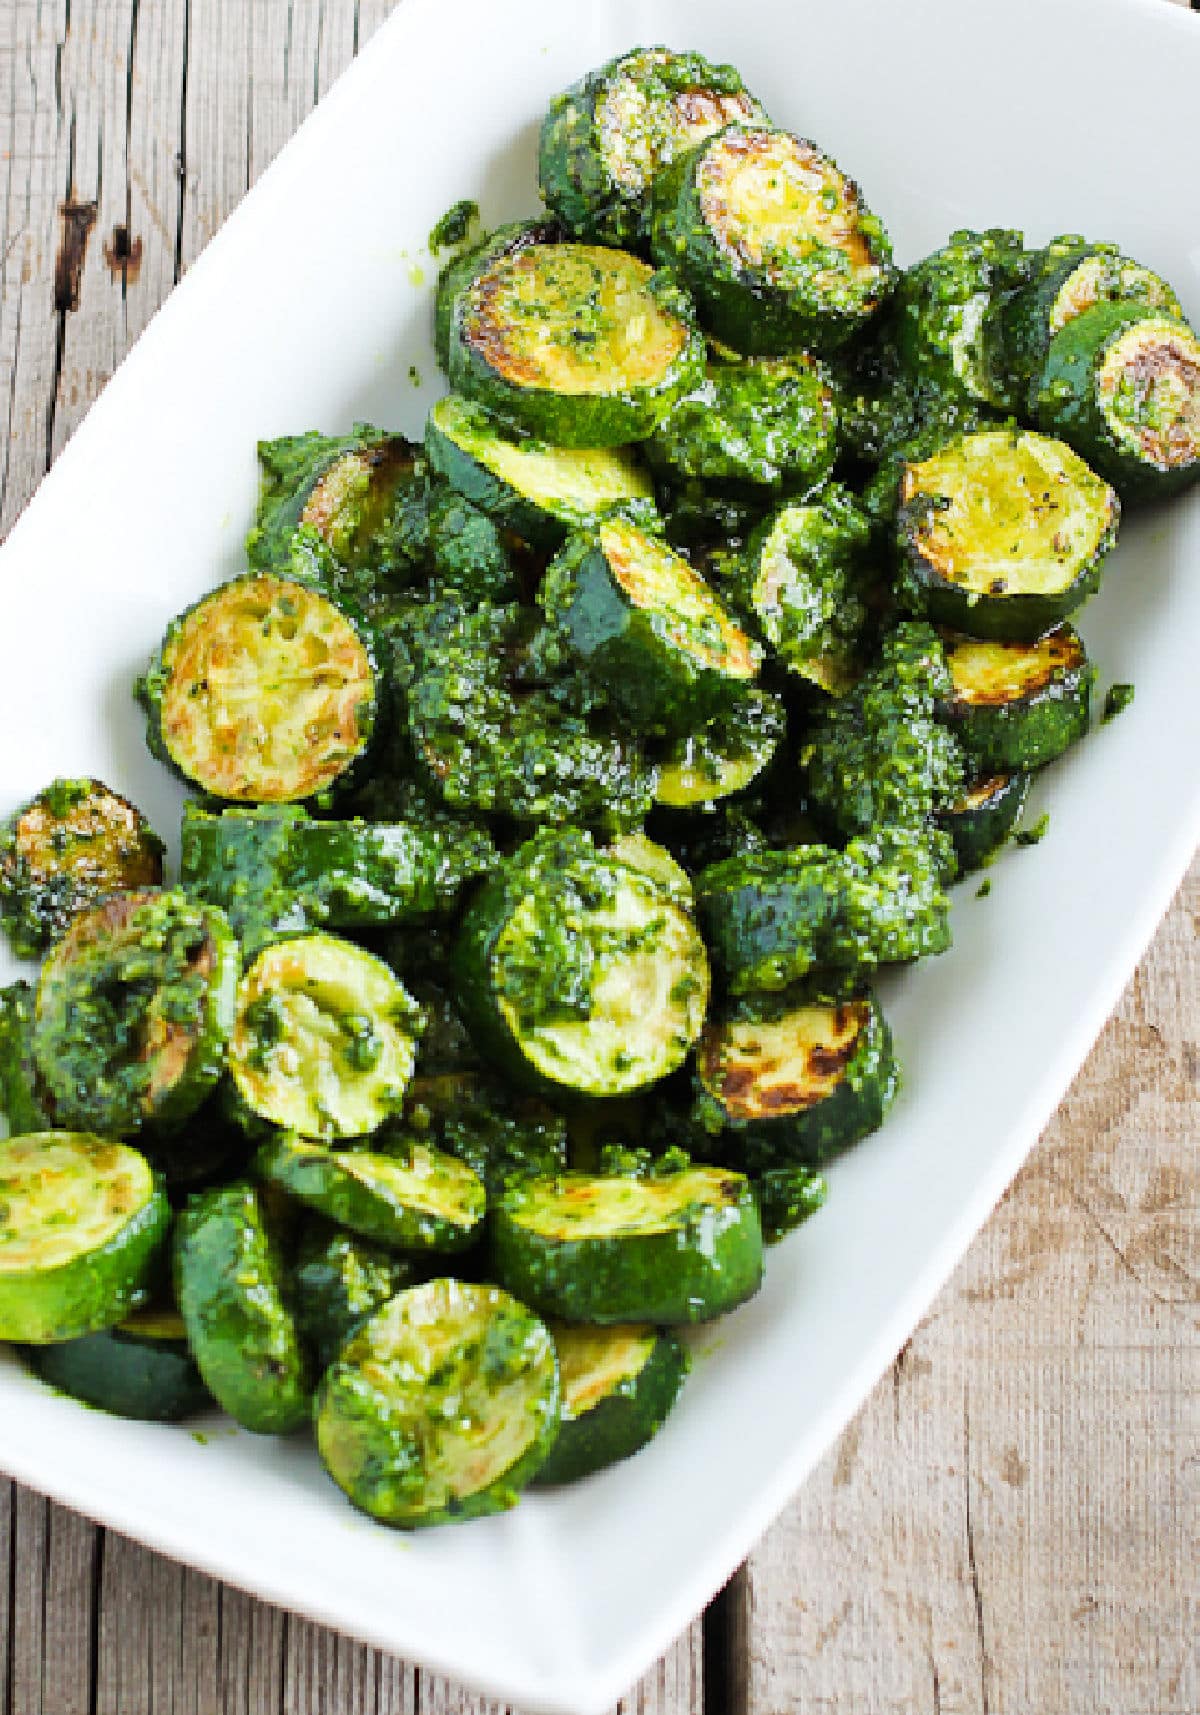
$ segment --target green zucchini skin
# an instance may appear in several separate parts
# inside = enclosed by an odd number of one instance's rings
[[[563,244],[534,246],[489,262],[457,298],[452,319],[448,373],[452,386],[516,430],[563,448],[612,448],[645,439],[679,399],[701,380],[704,364],[704,341],[695,325],[693,303],[670,274],[658,273],[627,253],[595,246]]]
[[[601,1330],[551,1322],[559,1363],[562,1398],[559,1433],[548,1457],[533,1480],[535,1488],[570,1484],[636,1453],[653,1438],[673,1408],[690,1366],[686,1349],[670,1330],[638,1325]],[[613,1378],[613,1351],[630,1350],[636,1362]]]
[[[960,875],[966,875],[982,867],[1010,836],[1025,805],[1032,779],[1029,773],[995,774],[972,782],[956,802],[941,813],[940,823],[952,838]]]
[[[36,958],[65,933],[73,919],[114,892],[158,886],[162,883],[164,846],[136,807],[96,779],[57,779],[0,826],[0,924],[19,957]]]
[[[1105,558],[1115,541],[1121,506],[1115,490],[1063,441],[1018,428],[973,431],[952,439],[928,457],[902,465],[896,531],[899,567],[897,595],[908,611],[978,639],[1030,642],[1059,624],[1094,593],[1100,582]]]
[[[1064,623],[1031,645],[978,642],[967,638],[947,638],[946,662],[950,677],[950,693],[939,703],[939,718],[952,728],[975,765],[975,772],[1015,773],[1038,768],[1057,758],[1088,731],[1096,671],[1076,630]]]
[[[221,584],[170,622],[158,653],[134,689],[147,714],[147,742],[150,752],[211,798],[236,802],[300,802],[351,782],[371,747],[384,688],[379,641],[365,618],[340,594],[337,599],[295,579],[261,571]],[[312,637],[319,658],[298,671],[305,637]]]
[[[1101,302],[1070,320],[1052,339],[1032,399],[1038,425],[1066,441],[1115,487],[1124,502],[1138,505],[1182,491],[1200,476],[1200,340],[1185,323],[1140,305]]]
[[[899,1087],[899,1074],[890,1031],[876,1000],[867,990],[841,999],[817,991],[749,996],[710,1020],[696,1052],[697,1117],[725,1159],[755,1174],[785,1165],[819,1166],[879,1128]]]
[[[480,1050],[517,1083],[540,1093],[571,1091],[589,1097],[626,1095],[660,1080],[678,1068],[701,1029],[709,988],[708,960],[687,908],[650,874],[597,849],[586,834],[534,837],[476,895],[464,917],[453,956],[458,999]]]
[[[134,1134],[145,1126],[171,1127],[195,1114],[220,1077],[231,1027],[240,955],[223,912],[174,891],[119,894],[78,917],[43,965],[38,987],[32,1040],[35,1062],[58,1123],[120,1136]]]
[[[732,707],[757,676],[762,653],[717,595],[684,558],[655,533],[626,518],[612,518],[593,531],[573,535],[548,569],[539,595],[548,618],[566,639],[573,653],[621,711],[639,730],[682,735]]]
[[[954,866],[948,836],[929,830],[881,828],[850,841],[842,853],[817,845],[749,852],[709,866],[696,877],[697,913],[712,958],[732,995],[783,990],[817,967],[849,972],[940,953],[950,945],[949,906],[942,878]]]
[[[170,1213],[164,1189],[144,1157],[125,1144],[82,1132],[50,1131],[25,1134],[0,1143],[0,1340],[38,1345],[74,1339],[117,1324],[144,1300],[169,1227]]]
[[[637,247],[646,234],[651,186],[657,174],[676,157],[728,123],[766,123],[766,116],[731,65],[714,65],[695,52],[680,53],[661,47],[631,49],[588,74],[582,81],[552,98],[540,135],[538,173],[543,199],[573,235],[620,247]]]
[[[818,482],[831,470],[837,450],[838,412],[832,379],[824,363],[804,352],[787,359],[710,360],[702,383],[678,402],[644,445],[650,466],[690,481],[774,491]]]
[[[301,1336],[313,1351],[318,1373],[324,1373],[356,1329],[394,1296],[417,1282],[420,1263],[413,1257],[403,1257],[356,1234],[349,1233],[314,1215],[306,1222],[289,1275],[290,1294]]]
[[[403,822],[311,819],[296,805],[230,808],[217,815],[191,804],[185,805],[181,836],[180,883],[192,894],[222,908],[244,947],[254,947],[282,932],[315,928],[366,928],[419,920],[451,911],[465,885],[493,869],[497,857],[491,837],[484,830]]]
[[[159,1422],[177,1422],[210,1409],[214,1403],[187,1346],[183,1324],[178,1316],[136,1311],[115,1327],[61,1343],[25,1349],[25,1359],[35,1374],[47,1384],[91,1406],[125,1418]]]
[[[33,1055],[33,1025],[36,995],[29,982],[19,981],[0,989],[0,1109],[11,1136],[52,1129],[53,1121],[39,1086]]]
[[[444,371],[449,371],[451,332],[456,301],[473,280],[490,262],[504,256],[513,255],[533,245],[558,242],[566,235],[556,221],[509,222],[483,235],[467,249],[450,258],[440,271],[435,295],[434,345],[439,364]]]
[[[558,448],[530,438],[516,436],[474,402],[450,393],[433,406],[426,424],[425,449],[431,466],[471,503],[533,547],[555,549],[570,531],[591,524],[613,508],[643,501],[653,506],[654,487],[633,452],[624,448]]]
[[[177,1302],[187,1330],[188,1343],[204,1382],[223,1409],[245,1428],[256,1433],[286,1434],[301,1427],[308,1419],[311,1398],[307,1365],[293,1314],[284,1297],[285,1269],[267,1222],[259,1192],[249,1183],[237,1181],[193,1196],[177,1219],[174,1241],[174,1277]]]
[[[318,1391],[315,1417],[318,1452],[329,1474],[357,1507],[387,1524],[410,1529],[483,1516],[509,1509],[544,1461],[558,1431],[559,1383],[553,1339],[542,1321],[498,1287],[440,1278],[400,1293],[357,1330],[325,1374]],[[448,1409],[452,1395],[461,1403]]]
[[[650,250],[661,267],[674,269],[697,300],[704,326],[735,351],[751,356],[781,355],[799,350],[828,353],[843,345],[874,313],[895,284],[890,243],[880,221],[866,207],[857,188],[815,144],[785,131],[732,125],[678,158],[656,178],[652,195]],[[821,198],[800,190],[819,173],[826,192]]]
[[[780,699],[767,693],[751,691],[726,714],[717,717],[705,727],[675,742],[660,759],[655,799],[657,806],[676,811],[696,810],[741,793],[758,781],[774,760],[786,733],[786,711]]]
[[[483,1182],[459,1159],[415,1142],[399,1148],[390,1142],[386,1153],[361,1149],[338,1151],[286,1132],[268,1140],[259,1148],[254,1161],[255,1174],[349,1231],[395,1250],[454,1251],[471,1247],[486,1211],[487,1195]]]

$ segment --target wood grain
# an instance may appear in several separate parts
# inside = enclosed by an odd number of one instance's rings
[[[851,1426],[712,1612],[708,1629],[709,1715],[892,1715],[1195,1715],[1200,1709],[1200,1584],[1200,1194],[1195,1161],[1200,1055],[1194,954],[1200,871],[1194,873],[1040,1147],[932,1310]],[[0,248],[1,532],[7,529],[109,375],[169,291],[324,90],[392,8],[382,0],[0,0],[0,118],[4,163]],[[448,1682],[253,1600],[8,1484],[0,1486],[1,1715],[490,1715],[495,1707]],[[701,1715],[706,1706],[704,1634],[698,1621],[621,1705],[627,1715]]]

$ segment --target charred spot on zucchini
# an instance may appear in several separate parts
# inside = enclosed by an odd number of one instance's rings
[[[457,299],[481,270],[498,257],[516,253],[532,245],[556,242],[564,235],[557,222],[549,220],[508,223],[485,233],[464,251],[450,258],[440,270],[435,296],[434,345],[438,362],[444,371],[449,368],[451,326]]]
[[[634,1321],[683,1324],[707,1320],[731,1309],[756,1293],[762,1277],[762,1233],[749,1181],[740,1173],[722,1169],[690,1166],[670,1174],[638,1177],[570,1172],[553,1179],[524,1181],[508,1190],[492,1216],[492,1261],[498,1278],[515,1294],[546,1313],[573,1322],[609,1324]]]
[[[714,65],[695,52],[678,53],[660,46],[630,50],[589,73],[583,80],[552,99],[542,127],[539,146],[539,183],[543,198],[571,233],[600,243],[634,247],[645,234],[650,191],[655,177],[671,160],[730,123],[766,123],[766,115],[731,65]]]
[[[1009,773],[1035,769],[1055,759],[1088,731],[1095,669],[1076,630],[1065,623],[1031,644],[992,642],[952,636],[946,639],[946,660],[952,687],[939,706],[939,717],[952,727],[978,769]]]
[[[686,1350],[673,1332],[644,1324],[622,1325],[601,1328],[551,1322],[561,1382],[560,1428],[552,1450],[534,1480],[536,1486],[559,1485],[577,1481],[639,1451],[658,1432],[674,1404],[689,1368]]]
[[[375,640],[366,622],[327,596],[291,579],[263,573],[231,580],[200,600],[170,623],[159,653],[137,688],[148,714],[149,748],[212,798],[243,802],[291,802],[315,797],[342,780],[368,750],[382,690]]]
[[[625,518],[613,517],[593,531],[572,537],[547,571],[540,597],[548,617],[568,641],[574,653],[622,712],[645,730],[683,733],[730,706],[757,676],[762,652],[736,621],[714,590],[657,534]]]
[[[676,270],[699,304],[704,323],[722,342],[747,355],[777,355],[801,349],[828,353],[842,344],[867,321],[892,289],[891,247],[880,221],[866,207],[858,189],[815,144],[786,131],[731,125],[676,160],[655,180],[650,234],[652,253],[661,266]]]
[[[801,991],[768,996],[752,995],[709,1020],[697,1049],[698,1119],[727,1158],[755,1174],[787,1163],[815,1167],[880,1127],[898,1086],[898,1072],[889,1029],[873,996],[864,991],[840,999]]]
[[[910,610],[972,636],[1005,641],[1030,641],[1060,623],[1098,588],[1105,556],[1115,541],[1120,504],[1113,489],[1064,442],[1028,430],[1000,429],[964,434],[922,460],[903,464],[896,534],[900,559],[898,593]]]
[[[229,1044],[229,1069],[245,1122],[254,1130],[264,1121],[312,1140],[363,1137],[399,1112],[414,1068],[422,1016],[408,992],[384,962],[349,942],[325,933],[289,937],[263,949],[249,966],[237,990],[237,1014]]]
[[[220,910],[192,900],[179,891],[118,894],[78,917],[45,962],[39,981],[33,1031],[33,1056],[59,1123],[125,1136],[149,1125],[170,1126],[194,1113],[220,1077],[232,1021],[239,950]]]
[[[33,987],[23,980],[0,989],[0,1115],[10,1136],[53,1129],[53,1120],[48,1111],[46,1095],[40,1086],[33,1054],[33,1026],[36,996]]]
[[[294,1316],[285,1297],[285,1271],[279,1242],[271,1230],[259,1191],[245,1182],[238,1181],[193,1196],[177,1220],[174,1237],[174,1275],[176,1296],[192,1353],[205,1384],[222,1408],[242,1426],[256,1433],[287,1434],[308,1420],[311,1398],[307,1363]]]
[[[37,1345],[73,1339],[119,1323],[143,1300],[171,1218],[165,1194],[144,1156],[127,1145],[85,1132],[45,1131],[9,1138],[0,1144],[0,1339]]]
[[[940,822],[953,841],[960,875],[968,874],[986,863],[1012,833],[1024,807],[1032,777],[1027,772],[989,774],[972,781],[953,804],[941,813]]]
[[[683,1062],[703,1023],[709,984],[707,954],[688,913],[656,878],[596,849],[587,835],[571,834],[528,842],[476,896],[464,918],[454,956],[462,1009],[481,1047],[515,1078],[528,1085],[571,1090],[587,1096],[617,1096],[641,1089],[667,1076]]]
[[[176,1422],[204,1411],[214,1404],[187,1346],[185,1326],[177,1313],[158,1310],[136,1310],[115,1327],[56,1344],[28,1348],[24,1356],[33,1372],[48,1385],[93,1407],[133,1420]]]
[[[398,1294],[356,1332],[323,1378],[316,1401],[316,1444],[325,1469],[356,1506],[385,1523],[410,1528],[482,1516],[510,1508],[547,1455],[558,1429],[559,1383],[553,1339],[542,1321],[500,1288],[440,1278]]]
[[[653,503],[654,493],[651,481],[630,449],[621,447],[561,447],[527,436],[518,436],[472,401],[451,393],[435,404],[427,422],[425,444],[430,465],[474,505],[531,545],[555,548],[571,530],[586,526],[614,508],[636,502]]]
[[[288,1279],[298,1327],[314,1354],[318,1374],[325,1371],[357,1328],[394,1296],[417,1282],[419,1266],[415,1258],[403,1256],[313,1215],[303,1229]]]
[[[750,691],[726,713],[715,717],[709,724],[673,743],[659,761],[655,803],[671,810],[692,810],[733,796],[749,788],[772,763],[786,732],[786,712],[780,699],[766,692]]]
[[[449,375],[453,386],[520,431],[568,448],[610,447],[644,439],[702,375],[704,343],[693,323],[691,302],[673,281],[625,252],[578,244],[551,244],[507,254],[486,265],[457,300],[451,324]]]
[[[35,958],[65,932],[73,918],[113,893],[157,886],[162,882],[163,845],[136,807],[96,779],[57,779],[0,826],[0,923],[17,955]]]
[[[1185,323],[1138,305],[1102,303],[1077,315],[1051,340],[1043,369],[1034,387],[1033,409],[1040,427],[1072,445],[1130,503],[1144,502],[1180,491],[1200,475],[1200,340]]]
[[[452,1251],[469,1247],[486,1211],[486,1192],[482,1180],[458,1158],[410,1140],[388,1139],[385,1151],[359,1148],[339,1151],[289,1132],[272,1137],[260,1146],[255,1159],[255,1174],[340,1226],[392,1249]]]

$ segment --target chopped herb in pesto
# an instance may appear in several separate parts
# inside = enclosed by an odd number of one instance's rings
[[[1048,831],[1050,820],[1049,812],[1044,812],[1035,823],[1018,831],[1014,837],[1016,844],[1023,846],[1032,846],[1040,843]]]
[[[1132,683],[1118,682],[1110,686],[1105,697],[1102,713],[1102,722],[1107,723],[1125,710],[1134,701],[1135,687]]]
[[[436,256],[440,251],[462,244],[468,237],[472,227],[479,217],[478,203],[468,199],[460,199],[448,208],[429,233],[428,246],[431,253]]]

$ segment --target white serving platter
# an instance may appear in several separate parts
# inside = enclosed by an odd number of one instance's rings
[[[202,256],[93,408],[0,553],[0,810],[58,774],[97,773],[138,801],[163,830],[175,825],[179,793],[145,752],[129,686],[174,611],[239,566],[239,544],[254,504],[256,437],[368,418],[417,434],[438,385],[428,335],[433,277],[425,235],[452,199],[474,195],[491,222],[534,211],[536,126],[550,94],[632,43],[662,41],[734,61],[777,120],[813,137],[857,177],[908,262],[962,224],[1022,226],[1037,241],[1065,228],[1112,239],[1168,276],[1200,320],[1200,174],[1196,173],[1200,21],[1157,0],[619,0],[576,7],[546,0],[406,0]],[[0,1466],[19,1479],[173,1556],[528,1709],[600,1715],[672,1640],[754,1544],[911,1331],[1038,1135],[1128,979],[1200,838],[1200,491],[1168,511],[1127,522],[1103,591],[1081,620],[1102,679],[1136,682],[1134,706],[1049,773],[1034,808],[1051,807],[1050,833],[1038,850],[1004,856],[986,901],[960,890],[953,952],[890,984],[887,1002],[906,1070],[906,1090],[884,1130],[834,1168],[829,1207],[772,1255],[761,1296],[697,1340],[698,1364],[672,1420],[643,1455],[570,1491],[528,1498],[510,1516],[407,1537],[353,1514],[300,1440],[278,1443],[219,1427],[202,1444],[187,1431],[112,1420],[45,1392],[14,1365],[0,1368]]]

